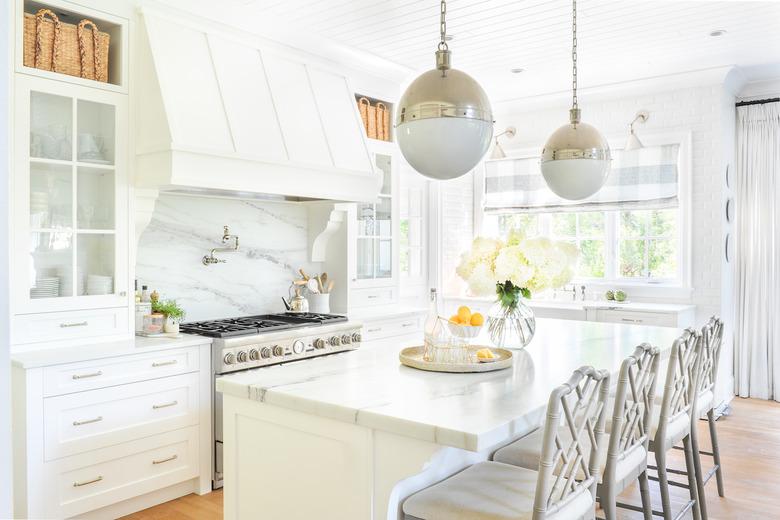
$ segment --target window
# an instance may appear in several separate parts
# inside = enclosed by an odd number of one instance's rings
[[[681,283],[680,211],[676,209],[620,211],[590,211],[525,214],[521,213],[487,214],[483,216],[481,234],[506,238],[512,229],[521,231],[528,237],[545,236],[574,243],[580,250],[580,257],[575,277],[579,281],[598,281],[667,283],[672,284]]]
[[[423,236],[423,224],[424,190],[419,187],[410,187],[401,189],[400,210],[400,235],[399,239],[400,247],[399,262],[401,277],[414,278],[421,277],[424,271]]]

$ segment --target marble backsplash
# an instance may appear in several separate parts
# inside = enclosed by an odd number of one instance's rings
[[[137,252],[136,275],[139,284],[157,290],[163,298],[174,298],[187,312],[186,321],[221,318],[285,310],[280,297],[287,296],[289,284],[300,267],[316,273],[321,265],[308,262],[308,227],[306,206],[298,204],[168,195],[161,195],[156,204],[152,220],[141,236]],[[228,225],[231,233],[240,237],[239,252],[217,253],[228,262],[205,266],[200,260],[213,248],[220,247],[224,224]]]

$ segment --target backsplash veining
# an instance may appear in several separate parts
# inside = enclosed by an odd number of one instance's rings
[[[136,276],[140,284],[157,290],[163,298],[175,298],[187,313],[186,321],[284,311],[281,296],[286,296],[290,282],[301,266],[315,273],[320,265],[308,262],[307,239],[308,233],[307,210],[302,205],[291,204],[168,195],[161,195],[157,202],[152,220],[141,236],[136,263]],[[228,262],[206,266],[200,261],[212,248],[220,247],[224,224],[228,225],[231,233],[240,237],[240,251],[216,254]]]

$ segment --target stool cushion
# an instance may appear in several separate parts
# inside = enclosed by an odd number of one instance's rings
[[[429,520],[530,520],[533,516],[534,498],[538,476],[537,471],[490,461],[476,464],[447,479],[417,493],[408,498],[403,504],[404,513],[420,519]],[[547,517],[551,520],[566,520],[592,517],[595,505],[591,494],[584,488],[554,514]]]

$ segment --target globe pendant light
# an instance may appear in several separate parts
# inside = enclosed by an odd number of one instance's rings
[[[397,112],[396,133],[399,146],[405,158],[412,167],[424,176],[439,180],[452,179],[466,174],[476,166],[486,153],[492,141],[493,129],[492,113],[487,95],[478,83],[467,74],[450,67],[450,53],[446,40],[446,1],[441,1],[440,39],[436,53],[436,68],[423,73],[411,83],[401,98]]]
[[[569,200],[581,200],[598,192],[605,182],[609,172],[611,157],[608,143],[596,128],[581,121],[581,115],[577,98],[577,35],[576,0],[573,0],[572,47],[573,75],[572,85],[573,95],[573,105],[570,111],[570,122],[559,128],[548,138],[541,155],[541,171],[548,186],[556,195]]]

